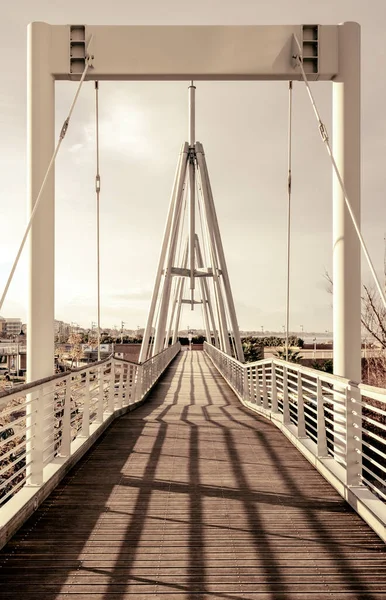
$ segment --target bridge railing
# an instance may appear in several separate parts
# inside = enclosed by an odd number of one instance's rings
[[[28,500],[27,487],[29,491],[44,485],[61,470],[69,463],[74,464],[73,456],[80,457],[114,418],[142,401],[180,349],[179,342],[140,365],[113,357],[64,374],[51,377],[15,388],[11,391],[0,394],[0,529],[4,525],[3,516],[13,512],[12,505],[19,495],[22,491]]]
[[[386,539],[386,434],[386,390],[356,383],[340,377],[277,359],[268,359],[244,365],[206,342],[203,349],[243,403],[248,407],[272,420],[299,449],[358,511],[358,493],[377,513],[366,518],[367,508],[361,508],[364,518],[373,520],[369,524]]]

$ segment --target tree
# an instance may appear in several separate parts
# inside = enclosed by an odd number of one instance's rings
[[[333,373],[333,361],[332,359],[329,359],[325,360],[315,360],[310,364],[311,368],[328,373]]]
[[[372,289],[365,285],[363,286],[363,287],[361,321],[363,326],[366,330],[369,333],[380,343],[382,348],[386,348],[386,311],[381,300],[379,298],[377,290]]]
[[[243,349],[245,362],[253,362],[264,359],[264,349],[261,343],[252,339],[248,340],[248,339],[242,342]]]
[[[74,361],[76,361],[76,367],[80,359],[84,357],[84,353],[81,346],[82,340],[82,336],[78,333],[72,333],[68,339],[68,343],[72,346],[68,356],[71,358],[71,369],[73,366]]]
[[[363,284],[363,290],[361,298],[361,323],[364,328],[374,339],[378,341],[382,348],[386,348],[386,311],[377,290],[367,285]],[[324,276],[328,284],[326,289],[331,295],[333,292],[333,280],[326,270]]]
[[[287,350],[284,346],[283,348],[277,351],[275,355],[278,358],[282,360],[287,360],[288,362],[299,363],[303,357],[300,354],[300,352],[289,347],[288,350],[288,357],[287,354]]]

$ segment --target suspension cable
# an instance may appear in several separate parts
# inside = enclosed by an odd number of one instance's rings
[[[301,71],[316,118],[318,122],[319,130],[322,140],[324,143],[331,160],[332,166],[342,191],[346,205],[366,259],[383,304],[386,310],[386,297],[376,274],[373,264],[357,222],[356,218],[354,214],[349,200],[344,182],[337,165],[331,147],[327,130],[325,125],[322,120],[310,87],[303,65],[303,59],[301,47],[298,39],[296,35],[293,35],[299,50],[299,54],[294,56]]]
[[[286,302],[286,359],[288,362],[289,346],[289,322],[290,300],[290,254],[291,232],[291,206],[292,184],[292,104],[293,82],[289,80],[288,120],[288,184],[287,188],[288,194],[288,208],[287,231],[287,279]]]
[[[95,80],[95,116],[96,138],[96,176],[95,180],[96,200],[96,237],[97,269],[97,327],[98,357],[98,361],[101,361],[100,342],[101,338],[100,309],[100,166],[99,143],[99,82]]]
[[[20,258],[26,241],[43,194],[44,190],[63,140],[67,132],[72,114],[88,70],[92,65],[93,56],[89,55],[89,50],[92,43],[93,36],[91,36],[86,51],[85,67],[78,85],[78,87],[69,111],[68,115],[63,124],[56,147],[49,163],[42,183],[31,213],[29,221],[14,262],[8,278],[7,282],[0,300],[0,311],[1,311]]]

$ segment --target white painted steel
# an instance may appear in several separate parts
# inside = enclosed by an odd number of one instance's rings
[[[288,118],[288,173],[287,192],[288,196],[287,219],[287,270],[286,293],[286,344],[285,348],[286,356],[286,360],[288,360],[289,343],[290,303],[290,275],[291,253],[291,210],[292,188],[292,110],[293,88],[293,82],[289,81],[289,95]]]
[[[180,177],[181,169],[185,168],[188,152],[188,143],[182,145],[176,169],[174,182],[171,197],[167,220],[165,228],[161,250],[151,302],[147,322],[145,329],[139,358],[139,362],[142,363],[146,361],[148,357],[149,346],[149,342],[153,327],[156,309],[157,301],[159,294],[164,264],[168,250],[170,236],[175,208],[177,188]]]
[[[344,192],[336,175],[333,173],[333,314],[334,370],[336,374],[359,382],[361,378],[361,265],[360,244],[345,203]],[[333,85],[333,151],[338,169],[343,179],[352,210],[358,224],[360,224],[361,170],[360,145],[360,26],[354,23],[345,23],[339,30],[339,43],[340,65],[339,74]]]
[[[54,198],[55,192],[54,171],[52,167],[41,197],[39,209],[36,213],[30,233],[29,298],[27,351],[28,356],[27,375],[28,381],[33,381],[52,375],[54,371]],[[54,153],[55,117],[55,94],[54,79],[51,72],[51,26],[41,23],[36,23],[28,27],[27,94],[27,125],[28,208],[31,215],[49,165]]]
[[[187,142],[184,146],[184,151],[177,179],[174,208],[169,235],[167,241],[167,247],[163,271],[163,284],[162,293],[159,300],[160,305],[158,322],[155,329],[155,335],[154,344],[152,350],[152,356],[156,355],[163,349],[166,332],[167,320],[170,304],[171,287],[172,279],[172,267],[176,264],[178,239],[179,232],[183,211],[185,184],[188,166],[189,151]]]
[[[142,364],[131,363],[112,357],[84,368],[63,375],[50,377],[37,382],[21,386],[0,395],[0,534],[17,501],[17,493],[26,487],[26,473],[28,478],[27,486],[41,486],[55,465],[62,465],[73,456],[74,452],[103,426],[106,420],[119,411],[142,401],[166,368],[181,349],[178,342]]]
[[[283,432],[367,521],[386,542],[386,432],[386,390],[356,383],[347,379],[277,359],[268,359],[252,363],[243,364],[206,342],[203,348],[219,371],[240,399],[247,407],[272,420]],[[343,405],[345,419],[341,419]],[[337,418],[339,422],[339,429],[335,428]],[[339,452],[335,451],[339,444]]]
[[[97,272],[97,339],[98,347],[97,351],[98,355],[98,362],[101,358],[100,352],[101,338],[101,309],[100,286],[100,192],[101,188],[100,167],[99,135],[99,82],[95,80],[95,116],[96,150],[96,228],[96,250],[97,258],[96,262]]]
[[[195,269],[195,226],[195,218],[196,204],[195,200],[196,184],[196,179],[194,155],[192,152],[190,159],[188,172],[189,184],[189,258],[190,272],[191,308],[193,310],[195,279],[194,273]],[[192,82],[188,89],[189,89],[189,144],[190,149],[193,150],[195,143],[195,91],[196,89]]]
[[[236,313],[231,288],[220,232],[217,216],[213,199],[209,176],[203,145],[197,142],[196,146],[197,160],[200,171],[203,196],[204,203],[208,225],[212,230],[210,233],[210,238],[212,245],[212,252],[216,253],[218,257],[218,267],[221,271],[222,280],[224,285],[225,298],[230,319],[230,323],[236,350],[237,357],[240,361],[244,361],[244,356],[240,336]],[[227,338],[225,347],[228,348],[229,343],[227,326],[225,328]]]
[[[94,67],[88,79],[111,80],[284,80],[300,78],[296,74],[293,78],[292,57],[292,38],[295,33],[301,39],[303,25],[223,26],[112,26],[86,25],[86,40],[94,36],[93,52],[95,56]],[[310,74],[314,80],[331,80],[338,71],[337,34],[340,25],[319,25],[319,72]],[[70,72],[70,25],[51,25],[51,53],[52,73],[59,79],[76,79],[77,75]]]
[[[206,319],[208,321],[207,325],[208,329],[207,336],[207,341],[211,344],[211,331],[213,331],[214,341],[214,345],[219,348],[219,341],[216,323],[213,310],[212,304],[210,300],[210,296],[208,283],[205,278],[201,278],[200,281],[202,296],[203,304],[204,320]],[[199,240],[197,235],[196,238],[196,248],[197,262],[198,266],[202,268],[204,266],[203,257]]]

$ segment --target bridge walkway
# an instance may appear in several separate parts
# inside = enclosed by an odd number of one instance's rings
[[[386,553],[384,544],[273,425],[244,408],[203,352],[184,352],[174,361],[145,404],[116,421],[0,553],[1,600],[152,600],[160,598],[166,600],[376,600],[386,598]]]

